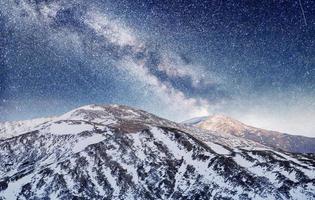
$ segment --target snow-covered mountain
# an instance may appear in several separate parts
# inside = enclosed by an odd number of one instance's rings
[[[184,122],[183,123],[191,125],[207,130],[212,131],[223,134],[231,134],[238,137],[248,139],[270,147],[277,148],[287,151],[291,152],[310,153],[315,153],[315,138],[306,137],[287,134],[274,131],[271,131],[253,127],[245,124],[239,121],[229,117],[222,115],[213,115],[211,116],[192,119]]]
[[[311,154],[297,154],[277,151],[255,142],[228,134],[224,135],[172,122],[158,117],[143,111],[124,106],[112,105],[105,106],[95,105],[88,105],[69,112],[61,116],[50,118],[20,122],[4,123],[0,125],[0,199],[156,199],[298,199],[315,199],[315,156]]]

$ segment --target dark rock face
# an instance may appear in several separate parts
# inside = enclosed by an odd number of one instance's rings
[[[0,143],[0,199],[172,199],[315,199],[315,160],[313,155],[291,154],[269,149],[227,146],[211,141],[205,142],[199,141],[202,132],[195,134],[184,127],[141,111],[122,106],[89,106],[76,111],[38,126],[36,130],[4,139]]]

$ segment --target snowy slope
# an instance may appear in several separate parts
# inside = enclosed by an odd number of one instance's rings
[[[37,119],[20,121],[16,121],[0,122],[0,140],[8,138],[21,134],[28,132],[31,130],[36,129],[37,126],[45,123],[46,122],[50,121],[54,118],[39,118]]]
[[[2,129],[4,137],[0,143],[0,199],[176,199],[315,199],[315,157],[311,155],[293,154],[273,150],[244,139],[231,142],[236,136],[230,136],[223,138],[214,133],[178,124],[155,116],[144,111],[116,105],[105,106],[89,105],[74,110],[34,126],[27,125],[20,134],[16,131],[12,137],[10,132],[11,128]]]
[[[195,119],[189,120],[183,123],[197,127],[206,130],[216,132],[222,135],[233,135],[237,137],[242,138],[260,143],[260,144],[274,148],[276,148],[291,152],[310,153],[315,153],[315,138],[300,136],[291,135],[283,133],[261,129],[249,126],[239,121],[229,117],[222,115],[212,115],[214,116],[204,117],[196,121]]]

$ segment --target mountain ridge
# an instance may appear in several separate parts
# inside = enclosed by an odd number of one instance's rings
[[[197,118],[196,120],[189,121],[184,121],[183,123],[192,125],[206,130],[218,132],[224,134],[231,134],[235,136],[251,140],[273,148],[279,148],[286,151],[305,153],[315,153],[315,138],[303,136],[295,135],[288,134],[270,130],[267,130],[248,125],[230,117],[223,115],[219,114],[206,117]]]
[[[315,198],[315,173],[315,158],[310,155],[294,154],[275,150],[228,134],[221,136],[216,133],[180,124],[163,119],[144,111],[124,106],[108,106],[88,105],[74,110],[38,125],[25,133],[3,136],[9,129],[2,129],[2,139],[0,145],[0,199],[232,199],[310,199]]]

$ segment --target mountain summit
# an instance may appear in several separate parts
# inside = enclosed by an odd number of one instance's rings
[[[228,134],[222,135],[209,131],[172,122],[143,111],[125,106],[113,105],[89,105],[81,107],[59,116],[45,119],[16,122],[8,122],[0,124],[0,199],[138,199],[263,199],[274,200],[289,199],[315,199],[315,159],[313,155],[288,153],[273,149],[249,140]]]
[[[210,116],[198,124],[198,127],[209,130],[219,131],[225,133],[229,133],[238,136],[242,136],[244,133],[246,129],[250,128],[250,127],[234,119],[224,115],[212,115],[214,116]]]
[[[227,116],[223,115],[211,115],[213,116],[192,119],[182,123],[191,125],[207,130],[212,131],[223,134],[231,134],[238,137],[254,141],[264,145],[292,152],[309,153],[315,153],[315,138],[300,136],[292,135],[284,133],[257,128],[247,125],[237,120]]]

